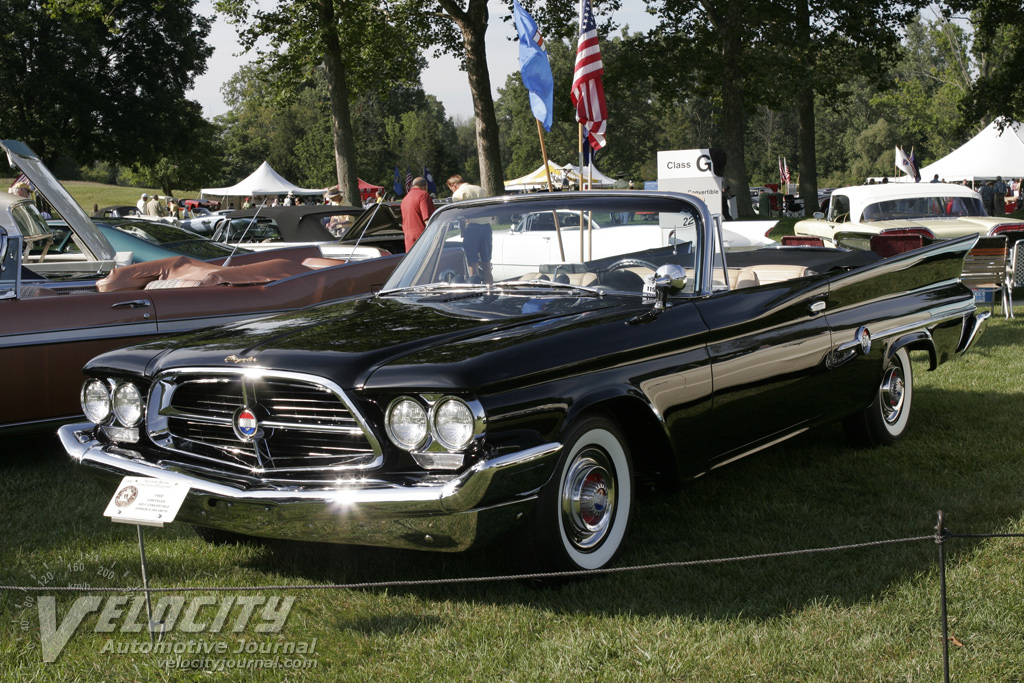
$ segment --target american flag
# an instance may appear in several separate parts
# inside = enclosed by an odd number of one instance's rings
[[[791,178],[787,162],[785,157],[780,157],[779,162],[780,178],[784,191],[787,189]]]
[[[405,188],[407,192],[411,189],[414,178],[410,171],[407,169],[405,181]]]
[[[602,80],[603,66],[592,8],[589,0],[581,0],[580,17],[580,31],[572,86],[571,99],[576,109],[576,118],[587,130],[588,139],[593,149],[598,150],[604,147],[606,143],[605,133],[606,129],[607,110]]]

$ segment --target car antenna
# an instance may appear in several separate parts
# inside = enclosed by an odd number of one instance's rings
[[[362,238],[367,231],[378,209],[382,204],[382,202],[375,202],[374,206],[371,210],[370,214],[362,231],[359,235],[354,245],[346,262],[350,261],[358,248]]]
[[[239,246],[251,227],[255,223],[260,211],[266,204],[266,197],[264,197],[263,202],[258,206],[249,223],[238,240],[234,245],[230,254],[224,262],[223,266],[226,267],[230,265],[230,262]],[[230,232],[230,218],[228,218],[229,223],[228,224]]]

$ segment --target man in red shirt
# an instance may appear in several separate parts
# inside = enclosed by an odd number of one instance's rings
[[[405,248],[407,253],[424,231],[427,220],[435,209],[433,202],[427,190],[427,183],[424,177],[419,177],[413,180],[411,187],[405,198],[401,201],[402,227],[405,238]]]

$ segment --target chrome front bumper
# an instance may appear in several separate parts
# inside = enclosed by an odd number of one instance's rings
[[[186,483],[191,489],[174,520],[259,537],[457,552],[511,528],[530,507],[550,475],[562,444],[553,443],[480,461],[464,473],[451,478],[427,477],[420,483],[408,485],[365,479],[341,480],[335,488],[288,487],[248,489],[208,480],[184,470],[149,462],[130,449],[108,447],[93,438],[91,423],[62,426],[57,432],[65,449],[74,462],[86,466],[112,493],[123,476],[142,476]]]

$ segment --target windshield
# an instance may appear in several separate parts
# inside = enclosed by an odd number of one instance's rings
[[[643,192],[581,193],[529,195],[469,205],[451,204],[440,208],[431,218],[424,233],[385,285],[384,291],[431,285],[494,285],[526,287],[544,283],[579,286],[604,291],[642,293],[645,281],[661,264],[674,263],[687,269],[688,283],[685,292],[699,291],[700,284],[693,268],[704,247],[705,224],[697,207],[682,198]]]
[[[953,197],[940,196],[936,197],[916,197],[887,200],[867,205],[862,213],[861,222],[870,222],[907,219],[936,218],[954,218],[966,216],[982,216],[986,215],[980,198],[959,196]]]
[[[106,226],[150,244],[194,258],[205,260],[227,256],[233,254],[250,253],[244,249],[234,249],[230,246],[216,242],[183,228],[166,223],[151,221],[141,221],[135,222],[127,221],[122,223],[112,224]],[[130,245],[117,245],[120,251],[133,251],[134,247]],[[116,235],[110,235],[111,243],[117,242]]]

